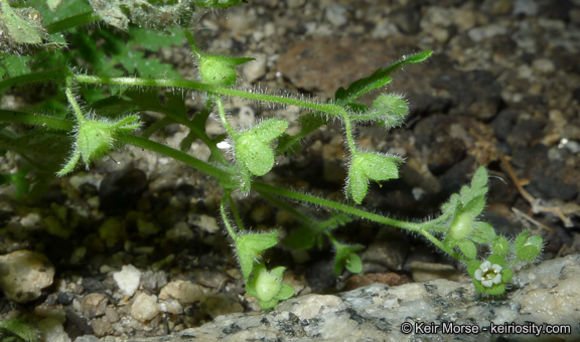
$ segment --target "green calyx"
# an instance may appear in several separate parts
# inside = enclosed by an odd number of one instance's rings
[[[129,134],[140,126],[139,115],[130,115],[116,121],[100,120],[83,120],[78,123],[75,143],[73,152],[70,158],[64,166],[57,173],[58,176],[62,176],[73,171],[81,158],[87,168],[93,161],[101,158],[108,154],[114,147],[116,137],[122,134]]]
[[[288,122],[278,119],[269,119],[262,122],[253,128],[243,132],[234,138],[235,144],[235,152],[236,160],[253,175],[258,176],[262,176],[269,172],[274,165],[275,159],[274,149],[270,146],[274,140],[284,133],[288,126]]]
[[[261,308],[264,310],[269,310],[275,307],[278,302],[289,298],[294,294],[294,289],[289,285],[282,282],[285,269],[285,267],[276,267],[270,271],[266,269],[265,265],[261,263],[257,263],[254,268],[253,276],[246,282],[246,292],[257,299]]]
[[[369,180],[381,181],[398,178],[398,168],[397,164],[403,161],[400,157],[375,153],[356,153],[353,157],[349,168],[347,190],[347,195],[351,197],[357,204],[361,204],[367,192]]]
[[[230,86],[235,84],[237,78],[236,73],[235,66],[251,61],[254,58],[236,58],[217,55],[199,55],[200,63],[199,67],[201,80],[205,83],[218,86]]]

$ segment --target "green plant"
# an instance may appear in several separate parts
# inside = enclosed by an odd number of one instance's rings
[[[359,207],[366,197],[369,181],[379,182],[400,177],[398,167],[404,160],[398,156],[360,150],[352,134],[358,123],[365,122],[392,128],[402,124],[409,110],[405,98],[391,94],[379,94],[370,107],[360,102],[360,97],[383,87],[392,81],[390,74],[406,65],[422,62],[431,56],[431,50],[410,55],[336,91],[334,99],[324,103],[292,97],[236,89],[236,67],[252,59],[203,54],[197,46],[190,28],[196,13],[207,7],[228,7],[243,2],[232,0],[190,0],[176,1],[132,0],[102,1],[98,0],[67,2],[38,0],[26,2],[1,0],[0,12],[3,48],[0,60],[0,91],[6,92],[23,85],[40,83],[51,85],[48,94],[27,107],[16,110],[0,110],[0,148],[20,155],[19,173],[3,176],[3,180],[17,184],[19,193],[37,194],[55,173],[60,176],[71,173],[81,158],[87,168],[94,161],[108,154],[114,147],[129,144],[153,151],[178,160],[216,179],[224,192],[220,207],[222,221],[234,245],[248,293],[257,298],[262,308],[269,309],[293,294],[292,288],[283,282],[284,267],[268,268],[262,256],[264,252],[278,244],[278,232],[250,232],[244,228],[232,193],[238,191],[244,194],[255,192],[300,220],[303,224],[282,242],[296,249],[311,248],[327,238],[336,251],[334,272],[338,275],[345,268],[354,273],[362,271],[361,261],[357,254],[364,246],[343,244],[335,238],[332,230],[355,219],[362,219],[407,230],[422,236],[448,255],[466,264],[477,291],[491,295],[502,294],[511,279],[514,265],[533,261],[542,250],[542,237],[522,233],[513,243],[496,234],[493,227],[480,219],[488,189],[488,172],[482,167],[475,172],[470,186],[464,186],[443,205],[441,215],[425,222],[407,222],[367,211]],[[345,193],[348,205],[261,182],[257,178],[271,172],[277,155],[297,152],[301,140],[330,119],[338,119],[343,125],[349,157]],[[309,112],[300,116],[301,131],[294,135],[285,134],[289,122],[281,119],[267,119],[246,130],[238,131],[230,124],[223,102],[223,96],[243,98],[259,102],[298,106]],[[184,79],[167,64],[142,52],[183,43],[186,39],[189,43],[200,68],[200,81]],[[172,122],[183,125],[190,129],[179,150],[149,140],[151,134]],[[192,118],[188,118],[183,91],[207,94],[206,106]],[[291,200],[327,208],[331,213],[327,220],[316,220],[291,204]],[[209,146],[211,153],[210,162],[204,162],[185,153],[195,139]],[[227,134],[211,138],[204,129],[209,114],[215,110]],[[153,111],[163,114],[164,118],[135,133],[142,124],[136,112]],[[72,146],[68,161],[60,166],[43,159],[39,152],[64,160],[67,151],[52,146]],[[227,138],[231,145],[233,158],[229,158],[216,145]],[[94,30],[87,24],[103,20],[109,29]],[[22,181],[34,169],[34,187]],[[93,114],[87,115],[76,98],[82,98]],[[23,128],[22,124],[43,127],[35,130]],[[478,255],[490,254],[483,262]]]

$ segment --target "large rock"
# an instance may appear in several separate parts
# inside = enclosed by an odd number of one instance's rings
[[[186,330],[172,336],[123,340],[129,342],[151,342],[172,340],[187,341],[327,341],[453,341],[484,341],[501,340],[500,335],[509,340],[560,341],[578,341],[580,337],[580,313],[577,309],[580,305],[580,254],[563,258],[553,259],[517,273],[511,291],[502,299],[483,298],[477,295],[470,281],[466,279],[460,282],[456,282],[440,279],[422,283],[414,283],[393,287],[377,284],[336,295],[309,295],[286,301],[269,312],[224,315],[200,327]],[[556,335],[542,334],[537,338],[530,334],[490,334],[490,328],[492,324],[511,329],[549,324],[569,325],[572,333]],[[468,335],[441,334],[442,322],[449,322],[466,327],[478,326],[489,331]],[[417,334],[417,328],[440,327],[438,333]],[[403,323],[408,324],[416,331],[409,334],[402,333]],[[109,337],[105,341],[122,341]]]
[[[54,268],[48,259],[43,255],[35,252],[24,250],[19,250],[8,254],[0,256],[0,288],[8,298],[19,303],[25,303],[35,300],[41,296],[42,290],[52,284],[55,272]]]

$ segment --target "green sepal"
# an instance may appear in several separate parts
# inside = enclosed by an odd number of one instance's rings
[[[474,259],[477,255],[477,249],[475,245],[472,241],[468,240],[462,240],[457,243],[457,245],[463,254],[469,259]]]
[[[201,80],[206,83],[218,86],[230,86],[236,83],[236,73],[235,66],[254,60],[251,58],[238,58],[216,55],[199,55],[200,63],[199,67]]]
[[[473,216],[468,212],[464,212],[455,216],[447,234],[445,238],[453,242],[454,241],[460,241],[470,237],[473,230]]]
[[[251,173],[257,176],[262,176],[269,172],[273,167],[275,160],[274,152],[269,145],[259,140],[253,134],[245,134],[236,139],[236,143],[235,147],[237,159],[241,160]]]
[[[271,231],[273,232],[247,234],[238,236],[235,240],[235,245],[243,276],[245,281],[247,281],[252,272],[254,264],[262,252],[274,246],[278,243],[278,231]]]
[[[511,282],[512,278],[513,278],[514,272],[512,269],[508,268],[505,268],[500,272],[502,276],[502,281],[503,283],[507,283]]]
[[[484,288],[484,292],[488,294],[493,296],[497,296],[502,295],[505,291],[505,287],[504,283],[499,283],[501,284],[496,284],[490,287],[482,287]]]
[[[381,94],[376,98],[371,107],[371,114],[373,111],[379,115],[380,115],[380,119],[384,122],[387,127],[396,127],[402,124],[409,113],[409,108],[406,100],[402,96],[394,94]],[[356,119],[356,116],[352,117]]]
[[[280,266],[268,271],[263,263],[255,263],[252,276],[246,283],[246,292],[257,299],[261,309],[265,310],[269,310],[275,307],[278,301],[290,298],[294,293],[293,287],[288,284],[282,283],[285,267]]]
[[[240,161],[253,175],[260,176],[264,175],[270,171],[274,165],[275,159],[274,151],[270,145],[272,141],[282,134],[288,126],[288,122],[278,119],[269,119],[262,122],[255,127],[244,132],[234,138],[236,159]]]

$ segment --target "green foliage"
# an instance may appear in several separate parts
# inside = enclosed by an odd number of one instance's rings
[[[17,338],[21,341],[28,342],[35,342],[39,341],[40,335],[39,330],[26,319],[24,318],[12,318],[14,319],[0,320],[0,337],[12,336]]]
[[[391,179],[395,179],[399,177],[397,163],[404,161],[399,157],[374,153],[356,153],[353,157],[349,169],[348,176],[347,195],[351,197],[357,204],[361,204],[367,192],[369,180],[380,181]]]
[[[15,195],[21,198],[41,191],[56,173],[60,176],[71,173],[81,160],[86,167],[119,146],[130,144],[159,153],[182,162],[216,179],[225,192],[219,209],[223,223],[234,244],[247,292],[257,298],[262,309],[269,309],[294,294],[293,287],[282,282],[285,267],[267,267],[263,256],[265,251],[278,245],[278,230],[264,233],[245,231],[231,192],[248,193],[253,190],[297,218],[302,223],[283,240],[284,245],[297,249],[320,248],[329,243],[335,250],[334,274],[338,275],[345,269],[355,274],[363,270],[358,252],[365,247],[339,242],[334,236],[336,228],[357,218],[409,230],[423,236],[444,252],[466,264],[478,292],[493,295],[503,294],[513,275],[513,266],[534,261],[542,250],[542,237],[523,232],[513,242],[496,234],[494,228],[480,218],[486,203],[488,175],[483,166],[476,171],[469,186],[464,186],[443,205],[441,215],[432,220],[419,223],[397,220],[350,205],[254,181],[252,177],[268,175],[281,153],[298,153],[303,139],[330,119],[338,119],[344,126],[344,138],[350,159],[345,184],[345,197],[360,205],[367,195],[369,181],[381,182],[399,177],[400,157],[371,151],[361,151],[354,138],[355,126],[365,121],[388,129],[401,125],[409,113],[409,106],[401,95],[380,93],[369,108],[359,100],[361,96],[374,92],[393,81],[391,74],[405,65],[422,62],[431,55],[431,51],[418,52],[377,70],[372,74],[336,91],[334,99],[321,103],[292,96],[280,96],[236,89],[237,66],[253,59],[214,55],[199,50],[190,31],[202,10],[208,7],[223,8],[241,4],[243,0],[91,0],[83,1],[33,0],[13,5],[5,0],[0,2],[0,77],[0,92],[34,91],[38,84],[49,84],[50,91],[34,93],[39,100],[18,110],[0,109],[0,153],[18,155],[18,171],[0,176],[0,183],[13,185]],[[244,131],[237,131],[230,125],[222,100],[223,95],[274,104],[298,106],[310,112],[299,117],[301,130],[292,136],[285,133],[289,122],[275,118],[265,120]],[[194,56],[199,62],[199,80],[186,80],[168,63],[159,58],[158,50],[180,45],[189,41]],[[148,138],[167,125],[178,123],[190,131],[176,150]],[[191,117],[185,102],[184,92],[199,93],[207,99],[205,105]],[[211,138],[204,129],[211,112],[217,112],[226,134]],[[210,162],[197,159],[186,153],[197,139],[211,150]],[[329,209],[325,217],[302,213],[289,198]],[[159,113],[163,118],[150,123],[139,133],[143,116],[151,112]],[[217,145],[225,140],[232,145],[233,156]],[[226,212],[226,205],[230,206],[235,222],[231,223]],[[63,160],[68,148],[69,158],[62,166],[55,163]],[[77,101],[76,94],[84,99],[83,107]],[[99,21],[99,30],[89,25]],[[481,261],[480,253],[490,256]],[[39,126],[36,131],[26,126]]]

